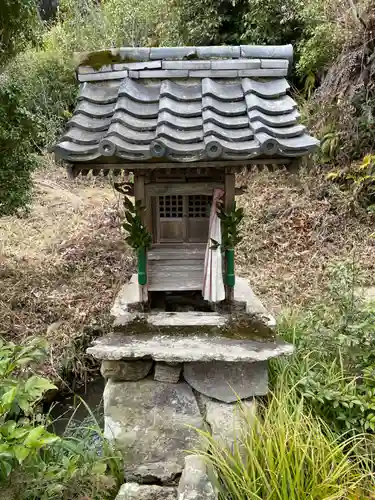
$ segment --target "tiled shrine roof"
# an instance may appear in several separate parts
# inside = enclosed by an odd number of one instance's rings
[[[245,160],[260,157],[296,157],[306,155],[318,147],[319,142],[307,133],[306,128],[300,124],[296,103],[288,93],[289,85],[286,79],[293,54],[292,46],[218,46],[220,47],[127,48],[102,52],[103,56],[109,53],[111,63],[94,70],[90,65],[90,53],[86,58],[86,63],[78,67],[77,76],[81,84],[77,105],[64,135],[54,149],[57,157],[72,163],[109,161],[109,158],[125,162],[169,161],[174,162],[186,162],[206,160]]]

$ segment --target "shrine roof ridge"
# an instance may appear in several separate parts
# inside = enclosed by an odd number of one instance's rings
[[[174,75],[164,73],[157,76],[154,70],[165,71],[180,71],[185,73],[180,77],[195,76],[199,77],[199,74],[189,74],[189,72],[200,71],[206,71],[230,70],[235,71],[258,70],[259,76],[267,76],[271,69],[284,70],[283,77],[293,61],[293,45],[279,45],[273,46],[259,45],[224,46],[184,47],[133,47],[113,48],[91,52],[76,53],[75,57],[78,68],[77,73],[79,81],[93,81],[86,75],[96,74],[99,80],[110,79],[108,73],[114,72],[118,73],[117,78],[123,78],[127,76],[135,77],[135,74],[129,76],[128,71],[153,71],[152,75],[140,76],[147,78],[157,77],[162,78]],[[257,76],[255,75],[241,75],[232,73],[232,76]],[[214,76],[206,74],[201,76]]]

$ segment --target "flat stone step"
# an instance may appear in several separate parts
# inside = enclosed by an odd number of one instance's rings
[[[253,362],[264,361],[282,355],[289,355],[293,353],[293,346],[279,339],[264,341],[238,339],[202,334],[197,335],[155,334],[146,335],[141,333],[134,335],[118,334],[101,338],[95,341],[93,346],[86,351],[97,359],[108,360],[151,358],[156,361],[173,362],[216,361],[243,362]]]

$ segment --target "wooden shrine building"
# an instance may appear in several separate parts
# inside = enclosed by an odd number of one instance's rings
[[[148,292],[202,291],[205,254],[208,250],[210,211],[214,189],[222,190],[225,207],[231,207],[235,196],[235,171],[251,164],[286,164],[315,150],[319,144],[299,122],[297,104],[289,94],[287,76],[292,64],[293,50],[291,46],[217,46],[219,47],[125,48],[82,54],[77,72],[80,89],[76,107],[65,133],[55,148],[56,156],[66,163],[71,176],[123,170],[134,173],[134,196],[146,208],[142,216],[144,225],[152,236],[152,244],[147,253],[147,267],[145,281],[140,281],[142,301],[148,301]],[[226,297],[230,299],[230,289],[226,287]]]

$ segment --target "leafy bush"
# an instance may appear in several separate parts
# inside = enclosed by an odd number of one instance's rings
[[[212,0],[199,1],[195,0],[168,0],[166,13],[168,21],[159,27],[159,38],[165,43],[193,45],[236,44],[245,43],[268,44],[293,43],[299,40],[303,27],[298,12],[300,8],[300,1],[296,0],[286,3],[281,0],[237,0],[230,2],[223,0],[218,1]]]
[[[119,453],[114,451],[109,443],[103,438],[101,430],[93,415],[89,410],[90,416],[83,422],[76,423],[71,418],[63,437],[52,446],[46,448],[38,455],[37,459],[25,469],[28,484],[24,494],[20,494],[20,500],[69,500],[86,496],[92,500],[112,500],[123,482],[122,460]]]
[[[40,409],[40,404],[43,394],[47,391],[56,388],[48,380],[34,373],[35,366],[42,361],[46,354],[46,344],[38,339],[29,341],[22,346],[0,340],[0,486],[2,490],[11,484],[16,500],[69,500],[87,494],[94,500],[111,499],[123,480],[119,456],[104,439],[97,424],[76,426],[72,433],[68,428],[68,435],[60,438],[47,430],[49,422]]]
[[[329,64],[333,62],[339,54],[342,49],[346,38],[347,32],[344,24],[340,22],[346,9],[340,0],[331,0],[327,2],[323,2],[320,0],[310,0],[299,5],[299,16],[303,26],[303,30],[297,44],[298,59],[297,66],[297,72],[300,77],[305,78],[312,74],[320,76],[327,70]]]
[[[36,0],[2,0],[0,14],[0,67],[11,57],[24,48],[29,41],[36,41],[41,27]]]
[[[251,416],[243,410],[244,423],[232,449],[213,439],[209,434],[204,434],[209,450],[202,455],[212,465],[215,472],[214,478],[222,499],[241,500],[245,499],[258,500],[298,500],[355,499],[366,498],[364,491],[369,476],[366,471],[366,457],[355,455],[364,442],[363,437],[349,438],[339,438],[332,432],[327,424],[304,409],[303,400],[299,400],[294,390],[289,390],[285,383],[280,383],[277,392],[270,397],[269,405],[258,408],[258,417]]]
[[[26,205],[30,199],[31,175],[38,164],[38,155],[44,153],[46,148],[52,144],[61,130],[75,99],[76,87],[74,80],[73,66],[64,62],[59,55],[45,53],[39,50],[31,50],[17,57],[3,74],[0,89],[0,215],[6,215]]]
[[[279,326],[279,332],[283,338],[294,343],[296,348],[296,354],[289,360],[276,360],[272,362],[273,382],[277,387],[279,374],[286,372],[290,387],[295,387],[299,395],[303,397],[315,414],[320,416],[333,428],[338,432],[348,431],[354,434],[366,431],[375,431],[375,385],[374,381],[375,365],[375,304],[365,304],[355,294],[354,289],[357,283],[356,269],[352,265],[340,265],[332,269],[332,282],[330,288],[310,310],[296,317],[292,315],[285,318]]]
[[[0,445],[0,480],[4,480],[20,465],[27,461],[33,460],[41,448],[58,440],[58,437],[48,432],[43,424],[38,425],[37,421],[42,421],[42,417],[37,411],[36,407],[41,398],[46,391],[56,387],[46,379],[33,374],[30,378],[26,366],[40,360],[45,354],[45,346],[39,341],[31,341],[24,346],[20,346],[0,340],[0,434],[1,438]]]

